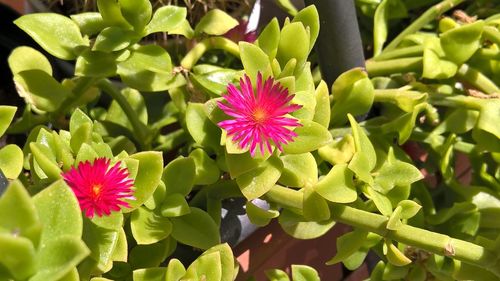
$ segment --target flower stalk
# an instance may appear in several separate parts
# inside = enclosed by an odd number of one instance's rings
[[[226,51],[234,56],[239,57],[240,55],[239,48],[237,44],[231,40],[227,38],[221,37],[211,37],[213,38],[208,38],[196,44],[186,55],[181,61],[181,65],[184,69],[189,70],[193,68],[196,63],[203,55],[207,51],[213,49],[220,49]]]

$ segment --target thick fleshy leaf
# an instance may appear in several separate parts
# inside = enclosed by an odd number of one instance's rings
[[[291,22],[300,22],[307,28],[309,28],[309,49],[311,50],[314,46],[316,40],[319,34],[320,26],[319,15],[317,10],[314,5],[310,5],[305,8],[299,11],[295,16]]]
[[[298,136],[293,139],[293,141],[288,144],[283,146],[283,152],[290,154],[299,154],[313,151],[318,149],[332,142],[332,137],[329,131],[323,126],[313,121],[301,120],[302,127],[297,127],[294,131]]]
[[[387,251],[386,257],[390,263],[396,266],[403,266],[411,263],[411,260],[402,253],[401,252],[396,246],[389,241],[386,241]]]
[[[186,271],[186,270],[183,264],[177,259],[173,258],[168,263],[166,275],[164,281],[180,281],[183,276],[185,275]]]
[[[253,84],[255,85],[257,77],[257,73],[260,72],[264,79],[265,79],[272,74],[272,71],[269,58],[264,51],[254,44],[249,43],[242,41],[239,44],[241,60],[246,73],[250,78]]]
[[[309,221],[304,218],[303,217],[285,209],[279,217],[279,222],[282,227],[284,231],[293,237],[299,239],[312,239],[317,238],[323,235],[335,225],[335,221],[332,219],[325,220],[320,222],[313,221]]]
[[[277,269],[271,269],[265,271],[265,274],[269,281],[290,281],[290,280],[288,276],[284,271]]]
[[[0,137],[3,136],[3,135],[8,128],[14,117],[16,112],[17,108],[13,106],[2,105],[1,107],[0,105]]]
[[[140,91],[161,91],[169,88],[168,84],[173,77],[171,59],[168,53],[162,48],[156,45],[144,45],[135,49],[127,59],[119,64],[117,72],[126,84]]]
[[[133,248],[130,252],[128,263],[130,264],[133,269],[142,268],[154,267],[158,267],[175,249],[177,245],[177,241],[171,238],[167,238],[157,243],[146,245],[138,245]]]
[[[148,24],[151,19],[152,11],[152,6],[150,0],[119,0],[121,12],[123,16],[134,28],[138,32],[142,31],[144,27]]]
[[[303,24],[299,22],[295,22],[284,26],[281,32],[280,40],[278,45],[278,49],[276,57],[279,62],[281,66],[285,66],[288,61],[294,57],[297,61],[297,66],[302,67],[306,60],[309,53],[310,47],[310,39],[308,34]]]
[[[322,125],[326,128],[328,128],[330,123],[330,119],[331,111],[329,95],[328,87],[325,81],[322,80],[318,86],[315,91],[315,95],[316,103],[314,114],[313,121],[318,123],[318,124]]]
[[[393,211],[391,202],[387,196],[378,192],[370,186],[369,186],[367,187],[366,188],[365,195],[372,200],[376,207],[380,212],[382,214],[386,216],[390,216],[392,212]]]
[[[93,35],[98,33],[106,27],[106,25],[100,13],[96,12],[85,12],[77,14],[70,16],[73,21],[78,25],[81,32],[86,35]]]
[[[328,145],[321,147],[318,151],[319,156],[324,160],[328,162],[333,165],[340,164],[348,163],[352,158],[355,151],[354,139],[351,134],[346,134],[342,139],[338,140],[334,140],[334,142]]]
[[[92,48],[93,51],[99,51],[103,52],[108,53],[121,50],[129,46],[129,45],[134,38],[134,34],[131,31],[114,26],[112,26],[104,29],[99,33],[95,40],[94,44]]]
[[[3,218],[0,221],[0,233],[6,233],[9,235],[16,234],[21,237],[29,238],[35,246],[37,246],[40,238],[41,225],[34,205],[30,196],[19,180],[14,180],[7,188],[4,194],[0,198],[0,216]]]
[[[39,177],[48,179],[51,181],[55,181],[61,178],[61,170],[55,161],[55,157],[52,153],[50,149],[40,143],[36,143],[32,142],[29,147],[31,151],[34,158],[34,165],[35,171]]]
[[[326,262],[327,265],[331,265],[343,261],[354,253],[361,247],[363,242],[366,238],[368,233],[365,230],[356,229],[353,231],[345,234],[338,238],[337,239],[337,247],[336,254],[333,258]]]
[[[161,179],[162,174],[163,170],[163,160],[162,153],[153,151],[145,151],[130,156],[131,158],[139,161],[139,165],[138,169],[137,174],[134,180],[134,184],[135,188],[134,193],[135,200],[129,202],[131,209],[123,209],[127,212],[134,210],[140,206],[153,194]]]
[[[98,77],[109,77],[115,75],[117,69],[115,56],[112,54],[108,54],[103,52],[86,50],[77,58],[75,69],[75,76]]]
[[[230,281],[234,280],[235,274],[235,262],[234,258],[233,253],[230,246],[226,243],[217,245],[207,250],[187,269],[186,276],[191,276],[196,270],[196,275],[201,277],[205,272],[209,272],[212,270],[208,267],[207,269],[204,264],[202,269],[201,259],[205,259],[204,257],[210,255],[210,259],[216,259],[216,256],[212,255],[214,253],[219,253],[219,261],[213,261],[213,263],[219,263],[221,268],[221,274],[219,279],[213,279],[215,280],[226,281]],[[210,275],[204,275],[208,278],[205,280],[212,280],[207,277]]]
[[[146,28],[146,33],[149,34],[157,32],[170,32],[183,23],[183,20],[185,20],[187,12],[186,8],[182,7],[170,6],[163,6],[156,10],[153,17],[149,23]]]
[[[249,200],[257,198],[261,196],[271,189],[280,177],[283,164],[279,158],[275,157],[270,157],[267,161],[263,162],[260,166],[236,178],[236,181],[241,191],[245,197]]]
[[[211,35],[222,35],[231,29],[238,25],[238,21],[223,11],[218,9],[214,9],[209,11],[202,17],[198,23],[195,28],[195,34],[205,33]]]
[[[307,187],[302,190],[304,194],[303,197],[303,214],[304,218],[311,220],[318,221],[322,221],[326,220],[330,218],[330,211],[326,200],[317,193],[316,193],[314,189],[309,187]]]
[[[291,267],[292,273],[292,277],[294,281],[320,281],[320,278],[317,271],[312,267],[304,265],[292,265]]]
[[[472,23],[461,26],[447,31],[441,34],[440,39],[443,50],[448,58],[455,63],[459,65],[467,61],[480,47],[481,43],[480,41],[485,23],[481,19]]]
[[[142,124],[146,125],[148,122],[148,114],[144,99],[140,92],[134,89],[130,88],[126,88],[122,90],[121,89],[121,93],[130,105],[133,110]],[[110,106],[106,115],[106,120],[113,123],[118,124],[129,129],[131,131],[133,131],[133,127],[127,115],[116,101],[113,101]]]
[[[21,149],[17,145],[12,144],[4,146],[0,150],[0,169],[8,179],[16,179],[21,172],[23,167],[24,155]]]
[[[347,114],[351,114],[355,116],[367,113],[373,104],[374,96],[374,88],[365,70],[361,68],[354,68],[340,75],[335,81],[332,87],[333,101],[333,105],[331,109],[331,124],[337,126],[345,124],[348,121]]]
[[[429,48],[425,48],[423,56],[423,66],[422,77],[426,78],[435,79],[444,79],[453,77],[456,73],[458,68],[457,64],[454,63],[445,59],[441,59],[438,55],[433,49]]]
[[[92,267],[92,270],[97,270],[104,272],[109,270],[108,266],[112,260],[113,254],[117,245],[119,237],[119,231],[116,229],[105,228],[98,225],[86,218],[83,219],[83,234],[82,239],[91,251],[89,258],[85,260],[86,266]]]
[[[161,215],[167,217],[176,217],[185,215],[189,213],[190,209],[188,204],[185,198],[182,194],[177,193],[173,193],[175,194],[170,195],[166,198],[161,206]]]
[[[386,193],[396,186],[405,186],[410,184],[423,178],[422,173],[414,166],[410,164],[396,159],[392,148],[390,148],[387,159],[382,166],[377,172],[374,183],[374,187],[381,192]]]
[[[52,68],[50,63],[46,57],[41,53],[35,49],[27,46],[22,46],[14,49],[9,56],[8,61],[9,66],[13,74],[16,74],[22,71],[29,70],[37,69],[45,72],[51,76],[52,74]]]
[[[245,206],[245,209],[248,217],[251,223],[260,226],[264,226],[268,224],[271,220],[271,219],[275,218],[279,216],[279,211],[273,210],[266,210],[259,207],[252,203],[252,201],[248,201]]]
[[[347,203],[354,202],[357,198],[357,192],[353,182],[353,172],[349,170],[346,164],[336,164],[330,171],[330,172],[317,183],[314,188],[316,192],[329,201],[339,203]]]
[[[120,8],[120,4],[116,0],[112,1],[104,0],[97,0],[97,4],[98,10],[101,15],[106,26],[119,26],[124,28],[131,29],[132,27],[123,16],[122,12]]]
[[[143,207],[140,207],[133,212],[131,216],[131,228],[132,234],[138,244],[150,244],[155,243],[169,236],[172,230],[172,224],[169,219],[162,216]]]
[[[183,278],[190,280],[221,280],[222,276],[222,267],[220,259],[220,252],[211,252],[213,253],[206,254],[199,257],[186,269],[186,274]]]
[[[220,172],[215,161],[211,158],[208,155],[204,150],[200,149],[196,149],[189,154],[189,158],[191,158],[194,160],[196,169],[195,170],[194,184],[199,185],[206,185],[215,183],[220,177]]]
[[[69,236],[74,237],[79,239],[82,234],[82,221],[81,210],[74,194],[71,189],[63,180],[59,180],[34,196],[33,199],[38,215],[42,224],[45,226],[43,230],[41,239],[42,245],[59,237]]]
[[[252,170],[258,167],[261,163],[268,158],[251,157],[250,153],[246,152],[247,153],[236,154],[226,153],[225,156],[226,163],[229,170],[229,173],[232,179],[236,178],[243,174]]]
[[[180,157],[168,163],[163,172],[162,179],[166,187],[166,191],[167,195],[170,195],[178,193],[184,196],[188,195],[191,190],[193,186],[196,172],[195,162],[192,158],[188,157]]]
[[[166,268],[160,267],[155,267],[151,268],[146,268],[138,269],[133,271],[133,281],[164,281],[165,279],[166,272]]]
[[[33,105],[40,110],[51,112],[56,110],[67,97],[71,94],[70,91],[58,82],[51,76],[42,70],[34,69],[32,70],[27,70],[17,73],[14,78],[19,95],[29,104]]]
[[[280,38],[280,29],[278,20],[275,18],[273,18],[260,33],[256,43],[268,56],[270,62],[275,58],[277,51]]]
[[[318,171],[316,162],[314,156],[310,153],[305,153],[303,154],[293,154],[281,156],[280,158],[283,163],[283,167],[281,175],[278,181],[282,184],[286,186],[295,187],[302,187],[313,186],[317,182],[318,178]]]
[[[353,171],[361,180],[372,185],[373,179],[370,173],[376,165],[377,160],[375,151],[373,146],[370,140],[366,135],[364,131],[350,114],[348,116],[352,129],[353,133],[354,141],[356,151],[352,159],[349,164],[349,169]]]
[[[189,103],[186,110],[186,122],[187,128],[190,134],[197,143],[205,147],[209,147],[215,149],[220,148],[219,139],[220,141],[221,132],[219,128],[214,124],[211,121],[207,116],[205,109],[204,104],[198,103]]]
[[[40,270],[28,280],[33,281],[58,280],[67,274],[83,260],[89,253],[89,251],[85,244],[79,238],[71,236],[59,236],[59,237],[48,240],[47,243],[42,245],[37,254],[37,259],[39,262],[38,266]]]
[[[76,48],[80,46],[88,46],[89,42],[88,39],[82,37],[77,24],[67,17],[54,13],[35,13],[22,16],[13,22],[29,35],[41,46],[48,52],[58,58],[68,60],[76,59]]]
[[[0,249],[2,249],[2,255],[0,255],[0,264],[6,268],[17,280],[22,280],[26,279],[36,272],[37,269],[35,257],[36,251],[32,242],[28,239],[24,237],[16,237],[15,235],[4,233],[0,233]]]
[[[209,214],[202,210],[194,207],[192,207],[190,213],[184,216],[176,217],[172,217],[171,220],[173,224],[172,237],[184,244],[203,249],[207,249],[219,243],[220,239],[218,227]],[[203,231],[199,231],[199,229],[203,229]]]

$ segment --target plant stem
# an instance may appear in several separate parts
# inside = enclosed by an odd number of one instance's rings
[[[407,225],[402,225],[395,230],[389,230],[386,226],[389,219],[382,215],[369,212],[341,204],[337,203],[330,203],[330,207],[332,218],[336,221],[366,230],[375,233],[384,237],[440,255],[445,255],[464,262],[480,266],[487,269],[499,277],[500,277],[500,262],[494,253],[481,246],[462,240],[452,238],[446,235]],[[286,207],[301,208],[303,199],[301,192],[278,186],[274,186],[266,195],[266,199]]]
[[[460,95],[433,94],[429,94],[429,102],[434,105],[440,106],[460,108],[465,108],[480,111],[483,107],[482,100],[477,98],[468,96]]]
[[[500,51],[498,50],[489,49],[481,48],[474,54],[473,58],[483,59],[488,60],[499,60],[500,58]]]
[[[485,38],[494,43],[498,45],[500,45],[500,33],[495,27],[489,26],[485,26],[483,30],[483,34]]]
[[[424,48],[423,45],[415,45],[417,46],[413,46],[401,48],[390,51],[388,51],[377,56],[372,59],[375,61],[380,61],[394,59],[408,57],[417,57],[422,56]]]
[[[440,135],[433,135],[422,131],[414,130],[411,135],[410,138],[411,140],[426,143],[432,145],[437,145],[439,146],[443,144],[446,140],[446,138]],[[454,143],[453,148],[458,151],[468,154],[472,153],[475,149],[475,145],[473,144],[461,141],[458,141]]]
[[[366,69],[370,77],[389,75],[395,73],[399,73],[416,72],[421,73],[423,61],[422,57],[412,57],[410,58],[403,58],[395,59],[391,60],[379,61],[370,60],[366,62]]]
[[[412,34],[416,32],[431,21],[437,18],[441,15],[464,1],[465,0],[445,0],[435,5],[430,8],[418,18],[414,21],[404,30],[395,38],[390,42],[382,52],[382,53],[393,50],[396,48],[407,35]]]
[[[90,87],[94,85],[99,78],[93,77],[80,77],[77,81],[73,89],[72,90],[71,95],[66,98],[61,104],[59,108],[54,112],[51,115],[54,119],[56,121],[64,115],[69,108],[73,107],[73,105]]]
[[[239,49],[238,45],[229,39],[222,37],[212,37],[203,40],[195,45],[186,55],[181,62],[181,66],[185,69],[190,70],[207,50],[214,49],[220,49],[224,50],[237,57],[241,56],[240,55]]]
[[[459,69],[456,75],[457,78],[473,86],[477,89],[487,94],[492,94],[499,93],[500,91],[496,84],[483,74],[479,71],[471,67],[464,63]]]
[[[113,85],[111,81],[107,79],[103,79],[96,84],[102,90],[111,96],[119,105],[129,120],[131,124],[134,131],[134,134],[138,143],[142,149],[146,149],[148,141],[148,135],[147,128],[139,119],[137,114],[134,110],[129,103],[117,88]]]

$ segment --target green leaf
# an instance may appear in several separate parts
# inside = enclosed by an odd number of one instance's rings
[[[313,121],[323,126],[328,129],[330,122],[330,118],[331,112],[329,94],[328,88],[326,82],[322,80],[317,87],[315,91],[315,95],[316,103],[314,114]]]
[[[280,159],[276,157],[271,157],[266,161],[264,162],[258,167],[237,177],[236,181],[241,191],[245,197],[249,200],[257,198],[263,195],[273,187],[280,177],[283,165]]]
[[[342,139],[338,140],[334,140],[334,142],[328,145],[322,147],[318,149],[318,153],[321,158],[326,161],[333,165],[348,163],[352,158],[355,152],[354,138],[350,134],[346,134]]]
[[[205,147],[209,147],[213,149],[218,149],[220,146],[219,142],[221,133],[221,130],[217,126],[213,124],[207,116],[204,108],[204,104],[198,103],[193,103],[189,102],[186,111],[186,123],[188,131],[195,141],[197,143]]]
[[[40,238],[41,226],[37,212],[30,196],[20,181],[14,179],[7,188],[3,195],[0,198],[0,217],[3,217],[0,221],[0,234],[6,233],[9,235],[16,234],[21,237],[29,238],[35,246],[37,246]]]
[[[316,104],[316,100],[314,95],[309,91],[296,91],[293,100],[292,98],[292,103],[297,104],[303,107],[290,114],[301,121],[307,120],[313,120],[315,112]]]
[[[406,219],[408,219],[414,216],[419,212],[422,207],[417,202],[410,200],[403,200],[398,203],[398,206],[402,207],[401,218]]]
[[[164,200],[165,200],[166,194],[166,189],[165,185],[162,180],[160,183],[153,194],[144,204],[145,207],[151,210],[155,210],[156,208],[160,207]]]
[[[14,21],[15,24],[29,35],[41,46],[48,52],[58,58],[66,60],[72,60],[76,58],[76,48],[80,46],[88,46],[89,42],[88,39],[82,37],[78,25],[70,19],[61,15],[53,13],[36,13],[22,16]]]
[[[186,270],[183,264],[178,260],[174,258],[169,261],[167,268],[166,275],[164,281],[180,281],[183,276],[185,275],[186,271]]]
[[[135,188],[134,193],[135,200],[129,202],[131,209],[124,209],[124,212],[129,212],[139,207],[153,194],[160,182],[163,170],[163,158],[161,152],[151,151],[146,151],[144,152],[140,152],[130,156],[130,158],[138,160],[139,164],[137,174],[134,180],[134,184]]]
[[[23,167],[24,155],[21,149],[17,145],[11,144],[5,146],[0,149],[0,169],[7,178],[12,179],[16,179],[21,172]]]
[[[456,74],[458,67],[456,63],[443,59],[441,59],[438,55],[433,49],[426,47],[423,54],[423,66],[422,77],[432,79],[444,79],[453,77]]]
[[[73,113],[71,116],[70,121],[69,128],[71,135],[75,134],[76,130],[81,126],[84,124],[89,124],[91,127],[93,124],[92,120],[80,109],[78,107]]]
[[[63,101],[71,94],[69,90],[56,81],[52,76],[41,70],[33,69],[35,70],[26,70],[16,74],[14,78],[19,95],[25,99],[26,103],[34,105],[37,109],[50,112],[57,110]]]
[[[113,229],[101,227],[85,217],[83,221],[83,233],[82,238],[85,243],[91,252],[89,257],[84,262],[82,267],[91,267],[90,270],[95,271],[105,272],[109,270],[109,265],[112,261],[113,254],[118,243],[119,237],[119,233],[118,229]]]
[[[132,27],[123,16],[120,8],[120,4],[115,0],[97,0],[97,6],[100,13],[106,26],[119,26],[127,29],[131,29]]]
[[[176,249],[177,243],[174,239],[168,238],[157,243],[148,245],[138,245],[132,249],[130,253],[128,262],[134,270],[135,269],[140,268],[157,267]]]
[[[256,225],[259,226],[264,226],[268,224],[271,220],[271,219],[275,218],[279,216],[279,211],[273,210],[266,210],[259,207],[252,203],[252,201],[247,201],[245,207],[247,215],[251,223]]]
[[[171,59],[169,55],[162,47],[155,45],[145,45],[139,47],[132,51],[130,56],[124,61],[118,64],[118,68],[117,72],[127,85],[140,91],[159,91],[166,90],[170,87],[168,84],[173,77]]]
[[[186,275],[182,278],[189,280],[221,280],[222,276],[222,266],[220,260],[220,252],[213,252],[208,254],[201,256],[194,261],[186,270]]]
[[[261,50],[265,52],[269,58],[269,61],[271,61],[275,58],[277,51],[280,38],[280,29],[278,20],[275,18],[273,18],[260,33],[258,38],[255,44],[259,46]]]
[[[318,173],[317,164],[314,157],[311,153],[305,153],[303,154],[296,154],[284,155],[280,157],[280,158],[283,163],[283,167],[281,175],[278,181],[282,184],[286,186],[295,187],[310,187],[317,183],[318,177]]]
[[[176,217],[185,215],[189,213],[190,209],[188,204],[184,196],[178,193],[174,193],[166,198],[161,206],[161,215],[167,217]]]
[[[55,158],[47,147],[38,143],[31,142],[29,147],[33,155],[35,162],[35,169],[37,164],[42,172],[42,178],[46,178],[51,181],[55,181],[61,178],[61,170],[55,161]]]
[[[172,237],[184,244],[202,249],[207,249],[219,243],[220,239],[218,227],[211,217],[205,211],[191,206],[191,212],[186,215],[178,217],[172,217],[171,220],[173,224]],[[203,232],[198,230],[203,229]]]
[[[92,125],[88,123],[84,123],[77,129],[72,134],[70,142],[70,146],[73,152],[74,151],[79,151],[81,147],[84,143],[90,144],[92,140],[92,129],[93,129]]]
[[[17,237],[9,233],[0,233],[0,247],[2,250],[2,255],[0,255],[0,264],[6,268],[17,280],[23,280],[28,278],[37,271],[35,256],[35,249],[32,241],[24,237]]]
[[[85,244],[78,238],[70,236],[60,236],[56,238],[48,240],[47,243],[42,245],[37,254],[37,256],[39,271],[28,280],[33,281],[58,280],[67,274],[83,260],[89,253],[89,251]]]
[[[182,35],[187,38],[190,39],[191,39],[195,36],[194,31],[190,25],[189,21],[185,19],[183,19],[181,23],[171,30],[170,29],[169,34],[175,34]]]
[[[197,35],[203,32],[209,35],[223,35],[228,31],[235,27],[239,24],[238,21],[223,11],[218,9],[214,9],[207,12],[200,20],[196,26],[194,31],[196,35]]]
[[[134,34],[130,31],[115,26],[111,26],[104,29],[99,33],[95,40],[94,44],[92,48],[93,51],[100,51],[108,53],[121,50],[129,46],[129,45],[133,39]]]
[[[144,99],[140,92],[134,89],[130,88],[121,89],[121,93],[129,104],[137,116],[140,122],[145,125],[148,124],[148,114]],[[120,125],[129,129],[130,131],[134,131],[131,123],[127,115],[116,101],[112,101],[105,119],[110,122]]]
[[[169,32],[174,30],[184,23],[187,12],[186,8],[182,7],[170,6],[163,6],[156,10],[150,22],[146,28],[146,34],[149,34],[157,32]]]
[[[423,178],[422,173],[413,165],[396,159],[394,155],[393,148],[390,146],[387,159],[382,166],[377,172],[375,179],[374,186],[377,191],[381,192],[386,193],[396,186],[403,186],[410,185],[415,182]]]
[[[327,202],[317,193],[316,193],[314,189],[307,187],[303,189],[304,196],[303,194],[303,214],[304,218],[311,220],[318,221],[322,221],[326,220],[330,218],[330,211]]]
[[[375,151],[373,146],[369,139],[366,135],[364,131],[350,114],[348,116],[352,129],[353,133],[354,141],[356,151],[348,166],[348,168],[352,171],[363,181],[369,184],[373,184],[373,179],[370,173],[376,165],[377,160]]]
[[[152,13],[152,6],[149,0],[118,0],[123,17],[127,20],[128,24],[129,23],[133,26],[135,30],[139,32],[143,30],[145,26],[149,23]]]
[[[8,63],[11,70],[14,75],[22,71],[35,69],[40,70],[45,72],[51,76],[52,74],[52,68],[50,63],[46,57],[41,53],[35,49],[27,46],[22,46],[14,49],[8,58]]]
[[[301,216],[294,213],[286,209],[284,209],[279,217],[279,223],[285,232],[295,238],[300,239],[312,239],[317,238],[323,235],[335,225],[335,221],[330,218],[330,219],[318,222],[314,221],[310,221]]]
[[[108,77],[116,75],[117,70],[115,56],[113,55],[98,51],[94,51],[86,50],[77,58],[75,69],[75,76],[96,77]]]
[[[166,272],[166,268],[160,267],[156,267],[152,268],[146,268],[138,269],[133,271],[133,281],[163,281],[165,280]]]
[[[317,10],[314,5],[310,5],[305,8],[299,11],[295,16],[292,22],[300,22],[307,28],[309,28],[309,51],[311,51],[319,34],[320,26],[319,15]]]
[[[357,198],[357,192],[353,182],[353,175],[352,171],[348,169],[347,164],[337,164],[329,171],[327,175],[320,180],[314,187],[315,191],[323,197],[329,201],[339,203],[347,203],[354,202]]]
[[[225,155],[227,167],[228,167],[230,176],[233,179],[258,167],[261,163],[267,159],[266,157],[262,158],[258,157],[253,157],[247,152],[240,154],[236,154],[226,153]]]
[[[480,48],[481,42],[480,41],[485,23],[481,19],[472,23],[463,25],[445,32],[440,35],[441,46],[446,55],[450,60],[459,65],[465,62]]]
[[[194,184],[199,185],[205,185],[212,184],[218,181],[220,177],[220,172],[215,161],[211,158],[208,155],[203,149],[198,149],[193,150],[189,155],[189,158],[193,159],[195,164],[195,171]]]
[[[271,270],[266,270],[265,273],[266,277],[270,280],[268,281],[290,281],[289,277],[288,276],[284,271],[277,269],[269,269]]]
[[[234,258],[233,253],[230,246],[226,243],[217,245],[209,249],[202,254],[201,257],[208,255],[215,252],[219,253],[220,258],[221,270],[221,276],[220,281],[230,281],[234,280],[234,278],[237,272],[235,268],[235,262]]]
[[[132,212],[131,218],[131,228],[132,234],[138,244],[152,244],[164,239],[169,236],[172,230],[172,224],[169,219],[162,216],[143,207],[141,207]]]
[[[376,207],[380,212],[382,214],[385,216],[390,216],[392,213],[392,206],[391,202],[387,196],[378,192],[370,186],[367,186],[365,192],[364,192],[366,196],[372,200]]]
[[[81,32],[85,35],[94,35],[98,33],[102,30],[107,26],[104,21],[100,13],[96,12],[85,12],[77,14],[73,15],[70,15],[71,19],[78,25]]]
[[[401,206],[397,206],[392,213],[389,218],[387,223],[386,228],[390,230],[396,230],[402,225],[401,220],[402,216],[401,218],[402,207]]]
[[[269,58],[264,51],[257,46],[253,44],[242,41],[240,41],[239,45],[241,60],[244,67],[246,73],[250,78],[254,86],[256,86],[257,74],[259,71],[262,75],[263,79],[265,79],[272,74],[272,71]]]
[[[188,157],[180,157],[168,163],[163,172],[162,179],[166,187],[166,191],[167,195],[175,194],[177,193],[185,196],[189,194],[192,188],[194,183],[195,171],[195,162],[192,158]]]
[[[396,266],[404,266],[411,263],[411,260],[404,255],[396,246],[389,241],[386,241],[387,251],[386,257],[390,263]]]
[[[312,267],[304,265],[297,265],[293,264],[295,265],[291,265],[292,275],[293,281],[320,281],[320,278],[317,271]]]
[[[333,258],[326,262],[327,265],[331,265],[342,261],[346,259],[354,253],[361,247],[367,236],[368,232],[358,229],[354,229],[353,231],[342,235],[341,237],[337,238],[337,243],[336,254]]]
[[[361,68],[355,68],[341,74],[335,81],[332,87],[333,100],[334,102],[331,111],[331,125],[338,126],[345,124],[348,120],[347,113],[355,116],[364,114],[368,112],[373,104],[374,96],[374,90],[373,85],[368,77],[366,71]]]
[[[15,115],[17,109],[18,108],[14,106],[2,105],[0,107],[0,138],[5,133],[13,119]]]
[[[294,131],[298,136],[294,138],[294,140],[287,144],[283,146],[283,152],[290,154],[299,154],[313,151],[318,149],[326,145],[332,141],[332,137],[330,133],[326,128],[319,124],[315,122],[306,120],[301,120],[302,127],[297,127]]]
[[[301,68],[307,59],[309,53],[310,47],[310,39],[308,34],[303,24],[299,22],[295,22],[284,26],[281,32],[280,40],[278,45],[278,49],[276,57],[280,64],[280,65],[284,66],[290,59],[295,58],[297,61],[297,66]]]

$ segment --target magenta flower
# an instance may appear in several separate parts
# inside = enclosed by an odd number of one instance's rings
[[[252,43],[257,40],[257,32],[254,30],[248,30],[248,21],[242,20],[240,20],[238,25],[232,29],[227,32],[224,36],[229,39],[235,42],[243,41],[247,42]]]
[[[131,207],[124,199],[134,200],[132,187],[134,182],[129,177],[128,170],[120,167],[120,161],[110,168],[110,160],[105,158],[97,158],[92,163],[88,161],[79,163],[77,168],[73,167],[68,171],[62,174],[63,178],[71,188],[78,200],[81,208],[87,217],[92,218],[96,212],[100,218],[103,214],[110,215],[111,211],[120,211],[120,206]]]
[[[272,153],[271,145],[274,144],[278,149],[282,151],[282,144],[286,144],[293,140],[297,135],[292,129],[301,125],[297,119],[286,117],[284,116],[301,108],[301,106],[296,104],[289,104],[295,95],[288,93],[288,89],[281,86],[279,82],[275,83],[274,79],[270,77],[263,83],[262,75],[258,72],[255,93],[249,77],[246,75],[240,81],[240,86],[241,90],[237,89],[234,84],[229,84],[227,88],[227,94],[223,96],[228,103],[218,102],[218,106],[228,115],[235,118],[230,120],[226,120],[218,123],[220,127],[227,131],[227,135],[243,149],[250,147],[250,155],[254,156],[257,144],[264,155],[265,146],[270,153]]]

